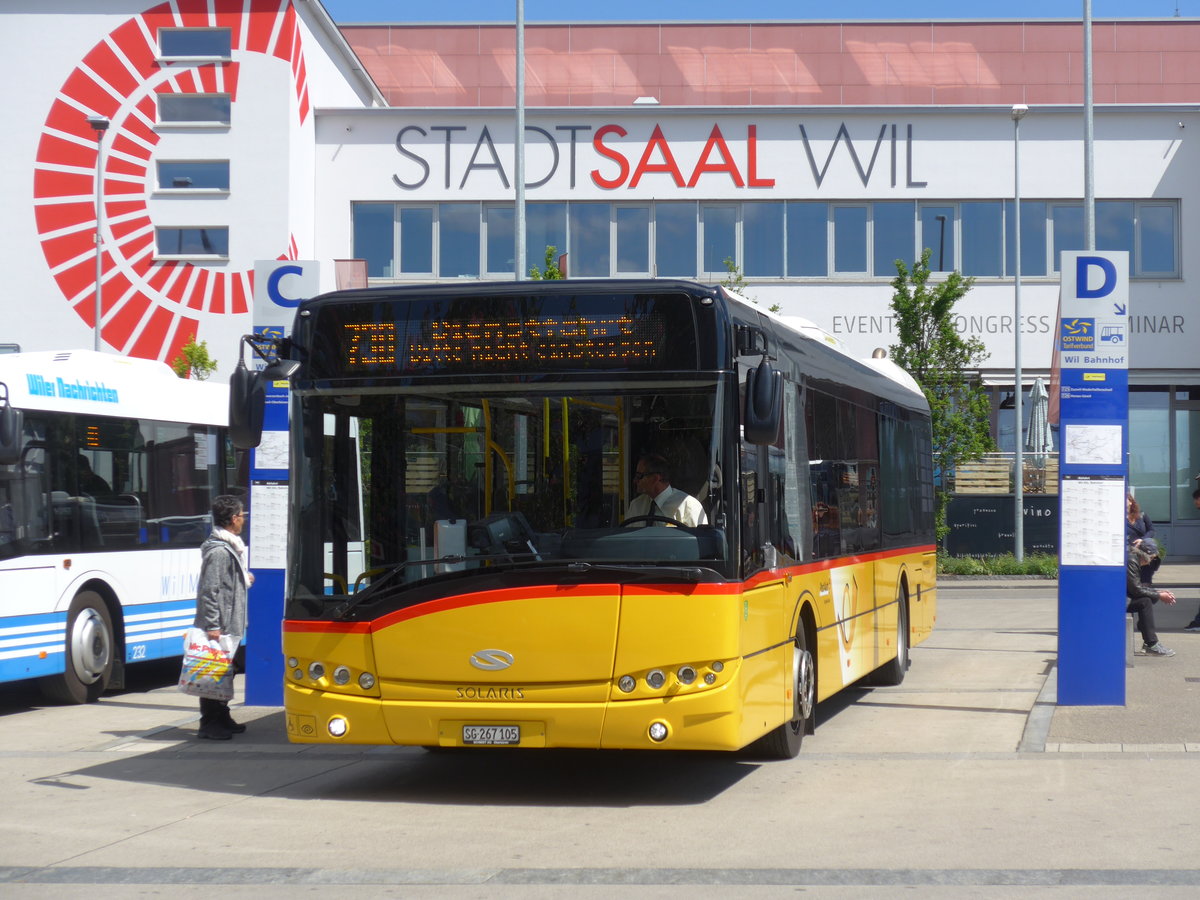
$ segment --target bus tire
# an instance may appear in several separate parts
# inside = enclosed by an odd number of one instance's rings
[[[910,662],[909,649],[910,645],[908,595],[906,583],[902,579],[897,589],[897,613],[896,656],[878,669],[871,677],[871,684],[878,686],[896,686],[902,684]]]
[[[115,643],[110,613],[101,596],[93,591],[82,591],[73,599],[68,613],[64,652],[65,672],[40,679],[39,686],[44,696],[53,701],[68,704],[94,703],[106,690],[112,673]]]
[[[816,683],[817,674],[815,660],[807,646],[808,640],[802,623],[794,641],[792,666],[794,717],[767,734],[751,745],[751,753],[758,758],[777,760],[794,759],[800,751],[804,735],[813,733],[815,729]]]

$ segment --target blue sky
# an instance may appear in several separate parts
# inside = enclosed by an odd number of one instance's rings
[[[811,0],[758,0],[750,5],[722,0],[647,3],[643,0],[608,0],[602,3],[580,3],[561,0],[524,0],[525,21],[713,21],[726,20],[881,19],[1082,18],[1083,0],[907,0],[901,4],[891,0],[850,0],[839,5]],[[401,0],[324,0],[324,5],[336,22],[492,22],[515,18],[516,0],[452,0],[440,3],[414,3]],[[1177,11],[1184,17],[1200,17],[1200,0],[1092,0],[1093,19],[1117,17],[1172,17]]]

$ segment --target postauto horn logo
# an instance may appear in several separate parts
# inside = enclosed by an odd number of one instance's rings
[[[146,200],[157,187],[155,154],[160,140],[157,98],[170,94],[227,95],[234,109],[240,90],[252,91],[253,79],[239,85],[240,67],[264,59],[281,60],[289,66],[296,100],[293,107],[302,125],[311,112],[299,24],[292,0],[245,0],[238,4],[218,4],[215,15],[212,0],[170,0],[125,21],[91,48],[60,88],[42,128],[35,165],[33,199],[37,231],[47,265],[64,299],[90,328],[94,327],[97,135],[87,121],[89,115],[108,118],[103,165],[102,339],[125,355],[164,360],[176,357],[187,340],[200,334],[201,324],[250,311],[254,272],[232,270],[226,258],[211,265],[179,258],[156,259],[156,229]],[[161,29],[208,28],[228,28],[232,50],[229,59],[162,61],[157,43]],[[288,235],[286,247],[266,248],[254,255],[293,259],[299,255],[294,235]]]

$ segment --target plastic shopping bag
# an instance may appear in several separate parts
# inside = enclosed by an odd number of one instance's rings
[[[232,699],[234,673],[233,656],[236,649],[236,640],[224,635],[218,640],[209,639],[205,631],[194,627],[189,628],[185,636],[183,663],[178,687],[182,692],[195,696],[227,701]]]

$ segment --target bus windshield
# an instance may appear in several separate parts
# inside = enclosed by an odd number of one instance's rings
[[[611,384],[553,393],[543,391],[487,395],[430,387],[400,392],[308,396],[303,400],[306,423],[297,473],[301,551],[293,556],[293,597],[302,602],[355,593],[387,580],[389,595],[406,586],[510,570],[585,562],[626,566],[679,565],[727,571],[725,460],[719,436],[725,431],[718,391],[729,387],[714,379],[702,386],[668,387],[663,383],[614,393]],[[661,496],[665,509],[634,503],[647,459],[676,493]],[[360,541],[365,556],[356,568],[354,550]],[[677,511],[682,503],[692,515]]]

